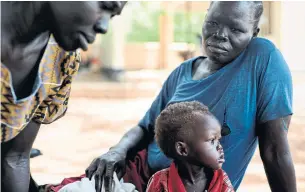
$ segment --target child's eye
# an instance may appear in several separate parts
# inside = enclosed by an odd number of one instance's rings
[[[213,145],[215,143],[215,139],[212,139],[211,142]]]
[[[240,33],[242,31],[240,30],[235,28],[231,28],[231,32],[232,31],[235,33]]]

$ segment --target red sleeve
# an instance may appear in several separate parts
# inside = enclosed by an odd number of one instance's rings
[[[148,184],[146,191],[147,192],[168,192],[167,187],[167,174],[164,170],[160,170],[162,171],[159,171],[152,176],[149,181]]]
[[[228,176],[225,172],[226,171],[222,171],[223,175],[223,186],[221,191],[224,192],[234,192],[234,187],[232,185],[230,180]]]

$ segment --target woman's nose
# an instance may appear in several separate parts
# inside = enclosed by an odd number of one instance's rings
[[[111,13],[107,11],[104,11],[101,16],[101,17],[94,26],[94,29],[96,33],[100,33],[104,34],[107,33],[109,27],[109,23],[111,18]]]
[[[219,27],[219,28],[215,34],[214,32],[214,37],[219,40],[223,41],[227,41],[228,39],[227,29],[224,28],[226,27]]]

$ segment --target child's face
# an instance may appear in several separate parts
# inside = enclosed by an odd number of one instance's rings
[[[224,161],[224,155],[223,150],[219,141],[221,137],[221,126],[217,119],[209,116],[204,116],[200,114],[196,118],[193,129],[194,133],[192,141],[190,143],[189,148],[190,151],[189,156],[191,161],[200,166],[208,167],[213,169],[217,169],[221,168]]]

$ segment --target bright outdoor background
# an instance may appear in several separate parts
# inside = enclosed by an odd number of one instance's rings
[[[202,54],[200,46],[200,33],[209,2],[192,2],[181,1],[177,2],[129,2],[121,16],[113,19],[111,30],[107,35],[99,37],[86,53],[82,53],[83,61],[79,74],[72,87],[72,92],[69,104],[69,109],[65,117],[50,125],[42,127],[34,146],[42,150],[43,155],[31,160],[31,169],[33,177],[39,184],[60,182],[63,178],[81,175],[94,158],[106,152],[112,145],[116,143],[127,130],[137,123],[147,110],[160,88],[167,75],[185,59]],[[282,52],[292,72],[294,89],[294,113],[289,132],[289,140],[297,175],[299,192],[305,192],[305,68],[304,54],[305,47],[305,2],[264,2],[265,12],[261,24],[261,36],[272,40]],[[247,170],[246,174],[239,191],[255,192],[270,191],[259,155],[257,152]]]

